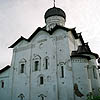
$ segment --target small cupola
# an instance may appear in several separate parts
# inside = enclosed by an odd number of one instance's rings
[[[64,26],[66,21],[66,16],[65,12],[61,9],[54,6],[54,7],[47,10],[44,16],[46,25],[46,29],[49,30],[53,29],[56,25]]]

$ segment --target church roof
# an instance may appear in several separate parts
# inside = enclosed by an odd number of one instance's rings
[[[77,54],[77,52],[73,51],[73,55],[72,53],[71,57],[78,57],[85,58],[89,60],[91,59],[89,56]]]
[[[90,47],[89,49],[88,43],[86,43],[83,45],[78,46],[78,47],[77,51],[72,51],[72,55],[70,55],[75,57],[76,56],[83,56],[83,54],[87,54],[88,55],[89,54],[95,56],[97,59],[99,56],[99,55],[95,53],[91,52]]]
[[[81,33],[78,33],[78,36],[80,40],[82,43],[83,44],[85,44],[82,36]]]
[[[12,66],[7,65],[7,66],[0,70],[0,74],[5,71],[7,70]]]
[[[55,7],[48,9],[45,14],[44,16],[46,20],[48,17],[54,16],[58,15],[56,16],[61,16],[65,19],[66,19],[66,15],[64,11],[62,9]]]
[[[16,42],[9,47],[9,48],[13,48],[15,46],[20,42],[23,40],[27,41],[27,39],[22,36],[16,41]]]
[[[13,48],[14,47],[23,40],[27,41],[28,43],[39,31],[43,28],[38,27],[34,33],[27,39],[22,36],[14,43],[8,48]]]
[[[52,33],[58,29],[62,29],[66,31],[71,31],[75,39],[78,39],[79,38],[83,45],[84,43],[84,41],[81,35],[80,33],[80,35],[76,33],[76,32],[75,28],[70,28],[72,29],[64,27],[57,25],[52,29],[53,30],[47,31],[44,26],[43,28],[39,27],[38,27],[34,33],[27,39],[21,36],[16,42],[12,44],[9,48],[13,48],[14,47],[23,40],[28,41],[26,42],[30,42],[39,31],[44,31],[50,34],[50,35],[54,34]]]

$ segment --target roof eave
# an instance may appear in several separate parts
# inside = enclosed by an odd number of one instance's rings
[[[9,69],[11,66],[7,65],[7,66],[0,70],[0,74]]]
[[[13,48],[19,43],[23,40],[27,41],[27,39],[22,36],[17,40],[17,41],[7,48]]]
[[[78,57],[82,58],[86,58],[88,60],[92,59],[88,56],[82,55],[76,54],[78,55],[72,55],[69,57],[74,58],[72,57],[76,58]]]

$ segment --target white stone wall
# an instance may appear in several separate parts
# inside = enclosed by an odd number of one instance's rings
[[[79,39],[75,39],[75,37],[73,35],[71,31],[69,31],[67,37],[68,35],[68,41],[70,53],[71,56],[72,51],[76,51],[77,50],[79,45],[82,45],[80,40]]]
[[[70,62],[69,47],[68,41],[67,32],[62,30],[63,29],[58,29],[60,30],[55,31],[53,35],[49,35],[49,34],[43,31],[41,31],[33,38],[29,44],[28,44],[23,41],[15,47],[14,52],[13,60],[12,64],[13,68],[13,72],[12,77],[13,75],[12,88],[13,88],[12,93],[12,100],[17,100],[19,95],[22,94],[25,96],[24,100],[40,100],[40,95],[44,95],[48,100],[64,100],[68,99],[73,100],[73,89],[72,74]],[[34,58],[37,56],[39,56],[41,61],[40,64],[39,70],[38,71],[34,71]],[[25,68],[25,73],[21,74],[19,71],[20,64],[19,63],[22,58],[23,60],[23,57],[26,61]],[[44,58],[46,57],[50,58],[49,59],[48,69],[45,69],[44,66]],[[64,69],[64,78],[61,78],[61,71],[60,66],[61,68],[61,63],[63,63]],[[39,84],[39,80],[40,76],[43,76],[44,78],[44,84],[42,85]]]
[[[10,72],[10,69],[7,70],[0,74],[0,100],[11,100],[11,94],[10,87],[11,83],[10,85],[10,79],[9,81],[10,75],[9,76]],[[2,89],[2,80],[4,83],[4,87]]]
[[[57,88],[56,84],[57,86],[56,75],[56,67],[55,54],[54,50],[55,50],[53,41],[53,37],[49,35],[50,34],[44,32],[40,32],[38,35],[38,39],[36,35],[36,39],[34,39],[33,38],[32,43],[36,43],[35,44],[34,48],[32,48],[32,59],[34,59],[36,55],[40,56],[41,57],[41,61],[39,71],[34,71],[34,70],[30,73],[32,74],[31,79],[31,98],[34,99],[38,100],[42,99],[40,97],[41,94],[47,97],[44,97],[49,100],[57,100]],[[44,62],[45,57],[48,57],[49,58],[48,69],[45,69]],[[39,80],[40,76],[43,76],[44,78],[44,84],[42,85],[39,84]],[[32,63],[32,67],[34,68],[34,66]]]
[[[21,97],[18,96],[21,94],[22,94],[26,97],[25,98],[24,100],[28,100],[29,98],[29,83],[30,73],[29,75],[30,71],[30,55],[31,49],[29,48],[25,49],[21,48],[19,48],[14,51],[15,53],[15,55],[13,59],[14,59],[13,66],[12,64],[13,70],[12,77],[13,75],[12,80],[12,90],[13,88],[12,93],[12,100],[16,100]],[[24,73],[20,73],[21,61],[23,59],[25,59],[25,68]]]
[[[90,76],[91,80],[92,90],[94,94],[95,95],[99,95],[100,91],[99,93],[100,86],[100,82],[99,73],[97,66],[96,59],[94,56],[91,56],[92,59],[90,60],[89,65],[90,70],[90,74],[91,78]]]
[[[71,66],[70,53],[68,41],[68,32],[64,31],[65,30],[57,29],[59,30],[55,31],[54,35],[56,36],[56,42],[55,40],[56,44],[56,55],[57,59],[56,57],[57,61],[56,59],[57,63],[57,71],[58,77],[57,75],[58,79],[58,87],[59,91],[58,89],[59,95],[59,100],[64,100],[68,99],[69,100],[73,100],[73,84],[72,73],[72,69],[71,71],[72,67]],[[63,66],[64,76],[62,79],[61,75],[61,66]]]
[[[94,56],[91,61],[86,60],[88,59],[82,58],[70,58],[71,52],[75,50],[77,50],[78,46],[82,43],[78,40],[76,41],[71,32],[68,32],[62,29],[58,29],[51,35],[44,31],[39,31],[33,39],[29,42],[28,42],[24,40],[19,43],[14,47],[12,60],[11,67],[9,75],[7,74],[8,75],[10,79],[6,78],[7,86],[7,92],[5,89],[4,91],[0,90],[0,94],[1,96],[1,92],[5,94],[5,90],[7,93],[9,89],[11,94],[6,95],[11,97],[9,97],[10,99],[8,100],[20,100],[22,96],[23,100],[41,100],[42,97],[46,99],[43,100],[86,100],[86,95],[90,92],[92,91],[92,86],[96,89],[96,91],[99,86],[99,80],[95,80],[91,77],[89,77],[89,74],[93,76],[93,72],[91,71],[91,66],[96,64]],[[75,95],[74,87],[75,83],[78,87],[78,89],[82,96],[81,99],[79,96]],[[39,61],[39,65],[38,70],[35,70],[35,61]],[[24,64],[24,73],[21,73],[21,64]],[[45,61],[46,57],[48,60],[48,68],[46,69]],[[40,84],[40,77],[43,77],[43,84]],[[2,95],[3,100],[6,100],[6,96]],[[88,72],[88,66],[90,69],[89,68],[90,73],[89,73]]]
[[[76,57],[74,58],[73,56],[72,61],[72,69],[73,73],[74,85],[74,92],[77,92],[73,94],[75,94],[75,100],[86,100],[87,98],[87,94],[89,94],[89,92],[92,92],[90,80],[88,77],[87,67],[88,63],[88,60],[86,58]]]

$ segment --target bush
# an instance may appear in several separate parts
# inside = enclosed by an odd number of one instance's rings
[[[87,93],[87,100],[100,100],[100,95],[96,96],[95,97],[91,91],[88,95]]]
[[[93,100],[100,100],[100,96],[95,96],[94,95]]]
[[[93,98],[89,98],[86,100],[100,100],[100,96],[93,96]]]

